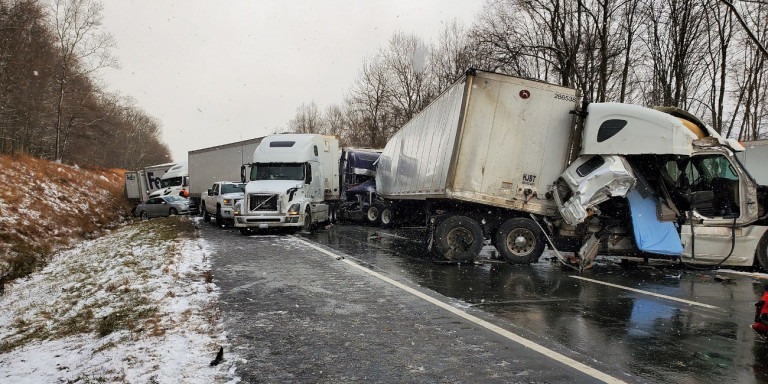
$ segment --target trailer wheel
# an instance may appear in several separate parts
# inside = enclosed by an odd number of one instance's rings
[[[366,219],[369,224],[374,226],[379,225],[380,221],[380,213],[381,205],[377,203],[373,203],[368,209],[366,215]]]
[[[768,231],[762,237],[759,242],[756,251],[756,263],[759,267],[765,271],[768,271]]]
[[[478,222],[466,216],[451,216],[444,220],[436,227],[434,235],[435,246],[438,252],[446,259],[451,261],[460,262],[470,261],[476,257],[482,248],[484,239],[482,229]]]
[[[391,206],[387,204],[382,206],[379,217],[380,224],[381,228],[392,228],[394,225],[394,214]]]
[[[503,258],[508,262],[512,264],[524,264],[537,262],[544,250],[545,245],[539,228],[532,220],[525,218],[512,218],[503,223],[496,233],[496,245],[497,249]]]

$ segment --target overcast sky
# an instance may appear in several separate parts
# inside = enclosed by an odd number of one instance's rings
[[[336,0],[204,1],[104,0],[103,28],[113,34],[118,45],[114,51],[120,60],[121,69],[105,69],[102,74],[108,89],[136,99],[138,106],[162,122],[163,140],[169,145],[174,161],[186,161],[188,151],[262,136],[284,129],[302,103],[315,102],[322,112],[330,104],[341,104],[364,60],[373,56],[398,31],[416,34],[427,42],[435,40],[445,24],[456,19],[468,26],[473,22],[484,0]]]

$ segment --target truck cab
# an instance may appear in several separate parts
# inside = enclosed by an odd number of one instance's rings
[[[576,250],[583,265],[598,253],[660,258],[671,257],[690,264],[711,265],[751,266],[756,263],[768,269],[765,205],[765,187],[760,187],[737,159],[736,153],[745,150],[738,142],[724,138],[697,118],[683,110],[668,107],[652,109],[617,103],[590,104],[585,118],[581,156],[568,167],[558,180],[553,191],[562,219],[558,229],[560,233],[570,233],[582,239],[570,242],[581,246]],[[617,164],[612,169],[607,163]]]
[[[185,197],[184,194],[188,189],[189,184],[188,175],[189,174],[188,169],[187,162],[180,162],[169,169],[162,177],[160,181],[160,189],[151,193],[149,197],[155,197],[167,195],[175,195]]]
[[[243,200],[235,206],[235,225],[243,234],[249,234],[254,230],[272,228],[287,228],[311,230],[315,224],[332,220],[339,198],[339,145],[336,137],[313,134],[279,134],[265,137],[253,153],[253,162],[243,167],[241,177],[246,184]]]

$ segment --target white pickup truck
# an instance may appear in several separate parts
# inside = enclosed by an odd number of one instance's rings
[[[244,183],[225,181],[214,182],[211,188],[201,193],[201,211],[204,217],[204,222],[210,222],[212,215],[215,219],[216,226],[220,226],[233,222],[234,218],[233,211],[233,207],[236,202],[243,199],[244,191]]]

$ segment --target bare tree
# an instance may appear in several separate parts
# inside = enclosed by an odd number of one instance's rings
[[[446,24],[440,34],[436,46],[432,47],[429,57],[429,70],[433,73],[435,90],[438,93],[444,90],[461,76],[468,69],[472,67],[479,66],[481,61],[476,58],[472,53],[477,51],[472,46],[469,36],[469,31],[460,23],[455,19],[451,22]]]
[[[328,106],[323,116],[324,124],[326,128],[326,134],[336,136],[339,140],[342,147],[350,145],[349,128],[349,122],[344,112],[340,106],[335,104]]]
[[[348,115],[351,125],[352,136],[358,139],[355,144],[376,148],[383,147],[391,133],[396,129],[392,112],[391,97],[392,93],[389,87],[389,78],[381,56],[377,56],[373,59],[364,61],[363,66],[351,89],[347,102],[350,107]]]
[[[303,104],[297,108],[295,117],[288,124],[288,128],[291,132],[300,133],[324,133],[324,129],[321,115],[317,106],[314,102],[307,104]]]
[[[423,41],[414,34],[400,33],[393,34],[386,49],[381,52],[388,82],[387,86],[389,90],[390,104],[393,109],[390,114],[394,119],[394,124],[399,127],[409,120],[429,102],[434,94],[432,78],[427,69],[427,57],[429,49]]]
[[[82,90],[73,87],[76,78],[91,75],[98,69],[117,66],[116,60],[109,50],[115,45],[111,35],[100,30],[102,18],[102,4],[96,0],[54,0],[51,9],[51,17],[52,29],[55,33],[59,64],[57,72],[58,92],[58,99],[56,103],[56,136],[54,156],[55,160],[61,160],[61,145],[62,135],[68,116],[65,116],[67,94]]]

